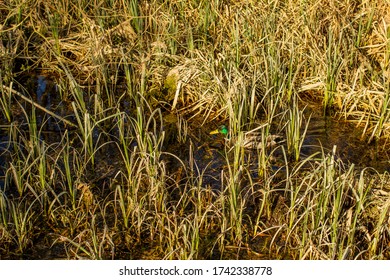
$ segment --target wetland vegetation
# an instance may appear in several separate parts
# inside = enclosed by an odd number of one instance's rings
[[[390,3],[386,0],[337,1],[227,0],[184,0],[178,1],[144,0],[5,0],[0,3],[0,165],[0,259],[388,259],[390,236],[390,160],[388,151],[390,131]],[[245,147],[247,131],[256,131],[256,149]],[[226,125],[226,135],[209,133]],[[278,135],[270,146],[267,141],[272,135]]]

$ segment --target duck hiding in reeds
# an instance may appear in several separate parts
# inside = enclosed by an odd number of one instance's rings
[[[255,129],[251,131],[243,132],[243,136],[240,141],[238,137],[234,137],[230,139],[228,137],[229,132],[228,128],[224,125],[215,130],[210,132],[210,134],[222,134],[225,138],[225,143],[230,146],[234,145],[239,141],[240,143],[239,145],[244,148],[251,149],[262,149],[265,141],[266,148],[275,147],[276,145],[282,138],[280,135],[268,135],[263,142],[263,137],[261,132],[257,131]]]

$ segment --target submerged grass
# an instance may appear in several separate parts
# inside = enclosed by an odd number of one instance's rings
[[[317,103],[323,115],[347,119],[362,127],[362,141],[382,143],[384,151],[389,137],[389,2],[377,1],[243,1],[100,1],[98,6],[87,1],[50,1],[15,0],[0,2],[0,108],[1,112],[0,233],[0,258],[140,259],[389,259],[389,174],[340,161],[337,145],[330,151],[322,150],[304,157],[301,152],[310,122],[304,115],[305,102]],[[208,136],[208,131],[224,122],[238,142],[229,147]],[[251,152],[242,146],[246,132],[254,130],[260,132],[261,148]],[[276,132],[287,139],[271,147],[266,146],[267,137]],[[38,97],[37,76],[41,82],[50,81],[54,84]]]

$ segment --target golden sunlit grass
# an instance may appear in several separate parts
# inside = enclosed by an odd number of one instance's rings
[[[1,113],[0,258],[137,259],[229,259],[241,258],[304,259],[389,259],[389,213],[388,192],[389,174],[343,162],[337,156],[337,148],[302,157],[301,152],[310,119],[302,109],[307,102],[316,103],[323,116],[348,120],[361,129],[363,142],[387,144],[390,134],[389,80],[390,70],[390,22],[388,1],[250,1],[192,1],[77,1],[69,0],[55,1],[14,0],[0,2],[0,107]],[[259,128],[263,139],[275,131],[287,138],[275,147],[250,152],[239,145],[215,149],[215,138],[210,138],[208,132],[222,123],[228,124],[231,135],[241,137],[243,132]],[[42,97],[49,104],[40,104],[36,88],[39,75],[54,82],[54,89]],[[46,247],[44,254],[35,248]]]

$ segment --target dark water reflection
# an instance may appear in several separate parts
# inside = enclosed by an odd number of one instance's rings
[[[320,107],[314,107],[310,108],[306,108],[306,116],[311,116],[306,136],[301,151],[301,156],[306,157],[316,152],[321,152],[322,148],[326,154],[330,153],[335,145],[336,147],[336,155],[346,164],[353,164],[358,168],[372,167],[381,173],[385,171],[390,172],[390,153],[386,146],[386,142],[382,140],[368,144],[367,139],[363,139],[363,129],[350,122],[341,120],[331,117],[323,117]]]

